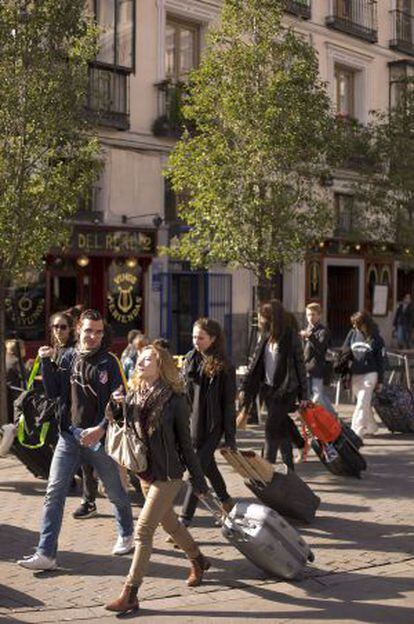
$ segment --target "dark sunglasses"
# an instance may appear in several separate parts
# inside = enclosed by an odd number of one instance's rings
[[[68,325],[60,324],[53,324],[52,327],[54,329],[59,329],[63,330],[68,329]]]

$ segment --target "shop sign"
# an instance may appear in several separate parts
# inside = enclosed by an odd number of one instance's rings
[[[129,230],[97,229],[83,229],[75,228],[72,237],[72,249],[85,254],[125,255],[148,254],[154,254],[156,249],[156,235],[155,231]]]
[[[138,319],[142,306],[142,298],[137,294],[138,276],[128,272],[124,272],[117,275],[113,278],[113,285],[115,292],[108,292],[108,309],[113,319],[119,323],[124,324],[128,324]]]

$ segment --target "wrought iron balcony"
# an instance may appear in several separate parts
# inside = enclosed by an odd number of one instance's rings
[[[378,40],[377,33],[377,0],[331,0],[331,13],[326,19],[326,25],[331,28],[341,31],[353,36],[364,39],[374,44]]]
[[[187,87],[186,83],[173,81],[169,79],[155,84],[158,92],[158,115],[152,125],[152,131],[155,136],[159,136],[173,138],[180,138],[184,130],[189,125],[184,123],[182,112],[182,105],[185,99],[187,91]]]
[[[390,48],[396,49],[404,53],[414,56],[414,16],[406,12],[399,10],[391,11],[392,19],[392,38],[390,41]]]
[[[305,19],[311,19],[311,0],[286,0],[286,4],[285,8],[286,12],[288,12]]]
[[[129,129],[129,73],[118,69],[95,66],[90,66],[89,71],[89,83],[87,99],[87,110],[95,122],[102,126],[125,130]]]

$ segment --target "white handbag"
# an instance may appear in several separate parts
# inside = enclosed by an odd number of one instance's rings
[[[110,421],[107,430],[105,444],[106,453],[120,465],[134,473],[144,472],[148,467],[147,447],[136,431],[134,426],[127,421],[125,406],[123,406],[123,421],[119,424],[114,420]]]

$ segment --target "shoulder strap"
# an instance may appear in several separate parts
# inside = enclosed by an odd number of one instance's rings
[[[32,369],[26,386],[27,390],[31,389],[32,386],[34,382],[34,380],[40,368],[40,357],[41,356],[37,355],[34,361]]]
[[[122,380],[125,391],[128,391],[128,383],[121,363],[119,359],[114,353],[110,352],[109,351],[110,354],[115,360],[118,366],[119,370]]]

